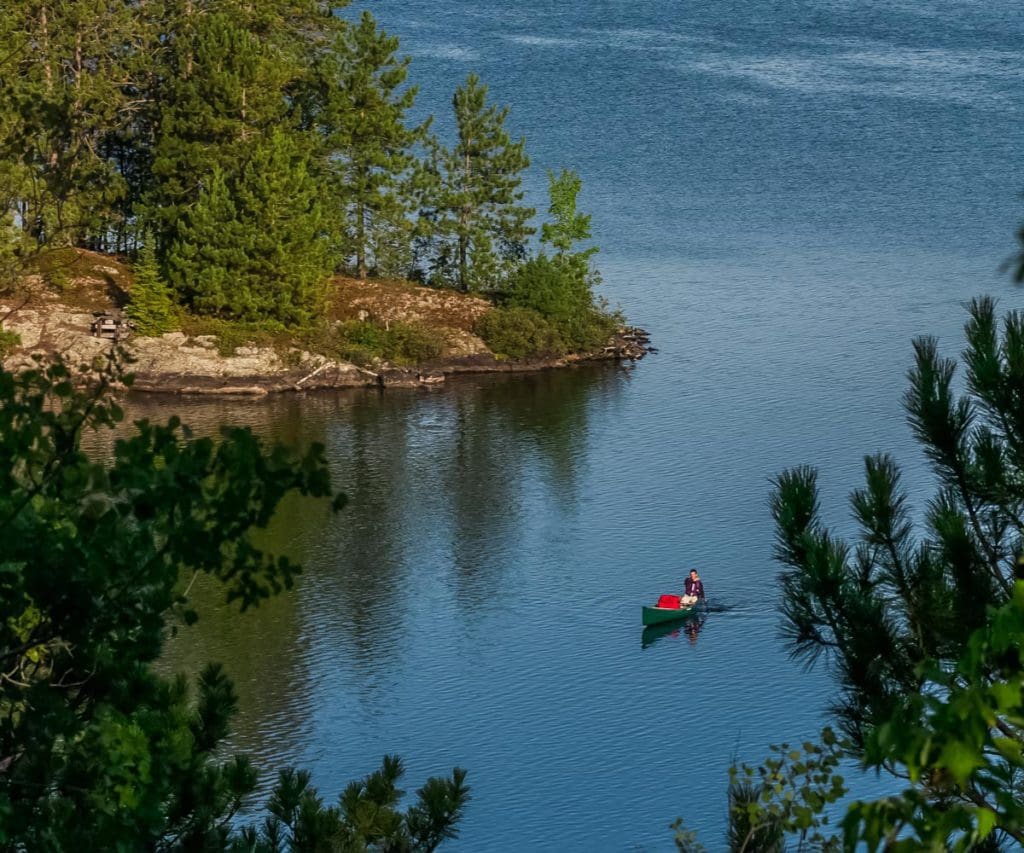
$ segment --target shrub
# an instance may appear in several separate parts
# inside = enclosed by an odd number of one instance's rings
[[[223,356],[233,355],[238,347],[249,345],[286,349],[292,338],[282,324],[270,321],[259,323],[246,322],[216,318],[204,318],[189,316],[181,329],[188,337],[213,336],[219,353]]]
[[[555,323],[570,352],[590,352],[606,345],[617,327],[623,322],[620,313],[608,311],[602,307],[591,306],[586,310]]]
[[[476,327],[476,332],[496,355],[516,360],[546,357],[555,357],[565,354],[567,348],[557,328],[535,309],[513,306],[493,309],[482,316]]]
[[[606,342],[620,319],[595,302],[592,289],[598,281],[597,274],[590,269],[586,255],[561,255],[550,258],[542,253],[526,261],[519,269],[509,290],[507,300],[509,305],[523,309],[530,309],[545,317],[557,331],[566,351],[577,352],[592,350]]]
[[[398,363],[407,363],[418,364],[439,358],[443,352],[446,340],[442,332],[422,326],[394,322],[386,333],[388,360]]]
[[[0,328],[0,359],[5,357],[15,348],[21,344],[21,338],[17,333]]]
[[[570,259],[550,258],[544,254],[539,254],[523,263],[519,268],[509,288],[508,303],[517,307],[533,309],[548,319],[559,321],[582,312],[591,307],[592,299],[586,267],[571,263]]]
[[[443,354],[447,339],[442,331],[424,326],[399,322],[392,322],[385,326],[365,321],[350,320],[342,323],[312,341],[311,346],[324,350],[330,355],[359,364],[367,364],[378,359],[398,365],[414,365],[437,359]]]

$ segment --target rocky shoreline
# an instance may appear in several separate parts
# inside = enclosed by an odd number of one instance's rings
[[[559,368],[598,361],[638,360],[653,350],[646,332],[624,326],[599,352],[526,362],[505,362],[477,346],[413,368],[382,363],[368,368],[293,347],[283,351],[271,347],[241,346],[228,356],[218,351],[216,339],[210,335],[188,336],[179,331],[152,338],[132,336],[118,343],[132,360],[133,391],[182,395],[259,396],[276,393],[362,387],[403,388],[437,386],[454,374],[523,372]],[[22,343],[4,358],[4,368],[17,371],[36,365],[35,356],[52,357],[58,353],[72,366],[89,364],[108,353],[115,341],[91,334],[94,313],[63,303],[53,297],[25,304],[0,307],[6,317],[3,328],[18,335]]]

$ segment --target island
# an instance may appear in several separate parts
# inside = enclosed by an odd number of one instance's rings
[[[71,367],[90,364],[118,345],[129,355],[134,391],[182,394],[261,396],[270,393],[354,387],[435,387],[452,374],[531,371],[600,361],[637,360],[654,350],[645,331],[619,323],[603,343],[581,352],[538,351],[517,359],[494,351],[479,334],[495,303],[480,296],[398,280],[361,280],[339,275],[330,280],[325,301],[326,313],[318,335],[307,330],[282,330],[184,317],[178,329],[151,335],[136,334],[126,312],[136,280],[132,267],[115,257],[82,249],[67,249],[48,261],[61,264],[60,288],[50,285],[43,273],[25,276],[15,294],[0,298],[0,315],[9,342],[2,358],[5,369],[17,371],[35,367],[39,358],[62,357]]]

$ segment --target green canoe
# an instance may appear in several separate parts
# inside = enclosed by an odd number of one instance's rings
[[[648,626],[685,619],[695,614],[696,610],[696,605],[683,608],[664,608],[653,606],[643,606],[642,624]]]

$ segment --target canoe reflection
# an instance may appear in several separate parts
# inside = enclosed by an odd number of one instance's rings
[[[678,639],[682,634],[686,635],[691,644],[695,643],[705,620],[704,615],[698,615],[678,621],[645,627],[642,633],[642,648],[647,648],[662,638],[667,637]]]

